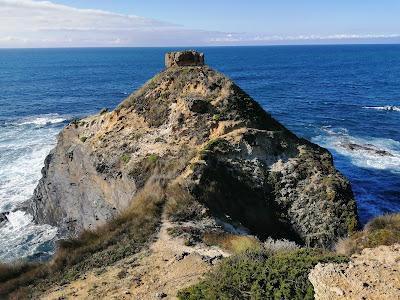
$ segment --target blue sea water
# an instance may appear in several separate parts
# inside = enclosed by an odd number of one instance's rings
[[[348,45],[344,46],[290,46],[197,48],[205,53],[207,63],[230,77],[277,119],[297,134],[329,149],[333,154],[336,166],[351,181],[357,201],[360,219],[364,223],[374,216],[400,210],[400,45]],[[162,69],[164,53],[176,49],[158,48],[91,49],[0,49],[0,212],[7,212],[8,221],[0,224],[0,262],[18,258],[50,254],[57,229],[48,225],[34,225],[32,218],[18,207],[29,199],[38,180],[45,156],[55,144],[57,134],[69,120],[97,112],[104,107],[113,108],[130,93]],[[350,149],[344,145],[363,145],[363,147]]]

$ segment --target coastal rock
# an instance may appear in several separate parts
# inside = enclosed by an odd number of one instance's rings
[[[37,222],[57,225],[65,232],[76,233],[105,222],[128,207],[131,201],[149,180],[157,180],[164,186],[175,184],[181,186],[204,210],[209,217],[224,223],[247,228],[249,232],[260,237],[287,238],[306,245],[330,247],[338,237],[346,236],[358,227],[355,202],[349,182],[334,168],[331,154],[326,150],[304,139],[299,138],[270,116],[261,106],[229,79],[222,74],[204,65],[204,56],[198,52],[186,51],[166,54],[167,69],[154,77],[111,112],[105,112],[73,122],[63,129],[58,138],[57,146],[46,159],[40,180],[31,203],[31,211]],[[198,212],[191,217],[198,217]]]
[[[389,246],[382,246],[371,249],[364,249],[361,255],[355,255],[351,257],[351,261],[346,264],[319,264],[310,272],[309,279],[314,287],[315,295],[315,299],[320,300],[349,299],[400,299],[400,244]]]
[[[3,213],[5,212],[1,213],[0,214],[0,224],[9,220],[7,218],[7,213]]]

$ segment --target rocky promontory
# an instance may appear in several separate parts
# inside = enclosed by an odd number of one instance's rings
[[[210,220],[228,232],[247,232],[259,237],[287,238],[304,245],[329,247],[340,237],[346,236],[358,227],[355,202],[349,182],[335,169],[331,154],[325,149],[295,135],[277,121],[230,79],[204,64],[204,55],[193,51],[170,53],[166,54],[166,69],[151,79],[142,87],[131,95],[111,112],[104,110],[99,114],[75,121],[66,126],[59,135],[56,148],[46,158],[41,179],[35,191],[30,208],[37,222],[59,226],[63,232],[75,235],[85,229],[93,228],[108,221],[125,210],[141,190],[151,181],[167,189],[166,198],[172,218],[199,224],[204,220]]]

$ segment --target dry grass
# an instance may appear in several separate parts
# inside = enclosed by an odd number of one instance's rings
[[[364,230],[357,232],[348,238],[339,240],[335,247],[336,252],[340,254],[349,255],[360,253],[365,248],[371,248],[383,245],[391,245],[396,243],[400,243],[400,213],[395,214],[390,214],[377,217],[366,224]]]
[[[61,241],[56,253],[50,262],[43,264],[22,264],[18,266],[10,266],[0,265],[0,300],[8,295],[13,299],[27,298],[43,291],[53,284],[73,280],[86,271],[96,268],[103,268],[123,258],[134,254],[141,250],[155,235],[161,219],[162,208],[165,198],[164,190],[157,183],[149,183],[135,197],[130,208],[110,222],[92,231],[84,231],[78,238]]]
[[[166,195],[167,201],[165,205],[165,212],[167,217],[172,221],[176,222],[180,222],[198,219],[203,215],[203,208],[192,196],[187,189],[178,184],[173,184],[167,188]]]
[[[203,235],[203,242],[208,245],[211,246],[215,245],[220,247],[234,254],[241,253],[248,250],[262,250],[262,243],[256,238],[252,236],[240,235],[231,234],[227,233],[207,233]]]

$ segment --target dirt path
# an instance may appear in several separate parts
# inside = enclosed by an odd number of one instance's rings
[[[164,218],[157,240],[151,245],[150,249],[118,262],[114,265],[101,270],[97,270],[87,273],[79,279],[66,285],[53,288],[43,295],[41,299],[165,299],[176,299],[177,291],[198,281],[204,273],[208,271],[216,260],[229,254],[216,247],[208,247],[201,244],[191,247],[185,246],[183,238],[172,238],[167,231],[173,225]]]

